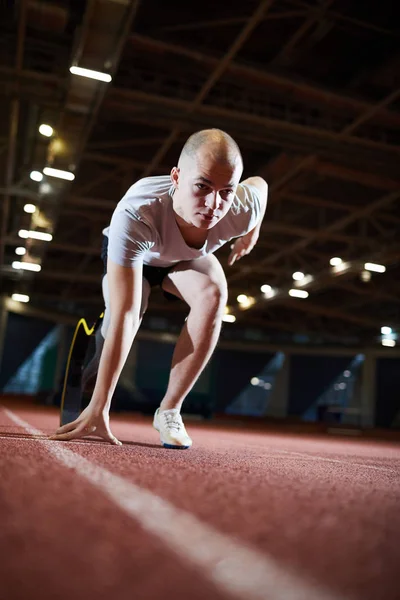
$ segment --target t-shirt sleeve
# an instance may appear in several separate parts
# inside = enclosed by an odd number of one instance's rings
[[[112,261],[124,267],[132,267],[142,262],[145,253],[153,247],[154,243],[154,234],[152,230],[143,220],[139,215],[126,209],[115,211],[112,217],[108,234],[109,239],[108,248],[108,255]]]
[[[239,237],[244,235],[253,229],[259,221],[261,216],[262,204],[260,198],[260,194],[257,188],[247,183],[240,183],[237,188],[235,199],[230,210],[230,214],[229,223],[231,231],[231,237]]]

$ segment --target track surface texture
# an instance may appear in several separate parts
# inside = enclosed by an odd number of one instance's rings
[[[95,439],[66,442],[49,441],[47,437],[59,426],[57,410],[6,399],[0,404],[0,596],[1,600],[51,599],[180,600],[270,599],[275,600],[394,600],[400,598],[400,445],[396,442],[264,431],[185,421],[195,446],[186,452],[163,449],[149,419],[130,414],[112,416],[112,431],[124,443],[120,448]]]

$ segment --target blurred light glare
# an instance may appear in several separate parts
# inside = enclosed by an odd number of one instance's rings
[[[335,273],[341,273],[347,270],[351,267],[351,264],[348,262],[343,262],[342,260],[342,262],[334,266],[333,265],[332,271]]]
[[[272,287],[270,285],[266,284],[263,284],[260,289],[262,293],[267,294],[271,292],[272,291]]]
[[[47,194],[51,192],[51,185],[48,183],[46,182],[42,184],[39,189],[40,194]]]
[[[26,251],[26,248],[22,247],[18,247],[15,249],[15,253],[20,256],[25,255]]]
[[[33,214],[36,210],[36,206],[33,204],[25,204],[24,209],[25,212],[31,214]]]
[[[303,279],[305,275],[303,274],[305,273],[301,272],[297,271],[299,272],[295,272],[292,274],[292,278],[297,281],[299,281]]]
[[[351,376],[351,372],[349,370],[345,370],[343,374],[345,378],[346,376],[347,378]]]
[[[364,267],[365,270],[379,273],[383,273],[386,271],[386,267],[383,265],[372,263],[366,263],[365,262]]]
[[[255,377],[254,376],[251,380],[251,385],[256,386],[258,386],[260,382],[259,378]]]
[[[43,174],[41,172],[37,171],[33,171],[30,173],[30,177],[33,181],[40,182],[41,182],[43,178]]]
[[[223,315],[222,320],[222,321],[230,323],[234,323],[236,321],[236,317],[235,316],[230,314],[225,314],[227,315]]]
[[[52,127],[50,125],[46,124],[41,124],[39,128],[39,133],[44,136],[46,137],[50,137],[52,136],[54,131]]]
[[[361,280],[364,282],[369,282],[371,279],[371,273],[369,271],[363,270],[361,273]]]
[[[237,301],[239,304],[243,304],[247,302],[248,300],[248,296],[244,294],[241,294],[237,296]]]
[[[295,289],[290,289],[289,292],[288,292],[291,297],[302,298],[307,298],[309,295],[308,291]]]
[[[383,338],[381,342],[382,346],[391,347],[395,347],[396,343],[397,342],[393,339],[387,339]]]
[[[337,266],[343,263],[342,259],[339,257],[334,257],[330,259],[330,265],[333,266]]]
[[[25,303],[29,302],[30,298],[28,295],[15,293],[11,295],[12,300],[21,302]]]
[[[270,382],[266,382],[263,387],[265,388],[263,389],[270,390],[271,388],[272,387]]]
[[[385,335],[389,335],[392,334],[392,328],[388,326],[382,326],[381,329],[381,334]]]

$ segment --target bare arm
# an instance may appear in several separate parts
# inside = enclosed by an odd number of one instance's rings
[[[262,206],[261,211],[260,218],[256,226],[256,228],[259,232],[265,213],[267,205],[268,191],[268,185],[264,179],[258,176],[254,176],[246,179],[242,182],[250,185],[254,187],[258,190]]]
[[[259,194],[261,205],[260,215],[258,221],[253,229],[246,234],[235,241],[228,259],[228,263],[231,267],[235,262],[251,252],[257,242],[264,217],[267,205],[268,189],[268,185],[263,178],[256,176],[255,177],[251,177],[243,181],[242,183],[250,185],[256,188]]]
[[[111,319],[102,353],[95,387],[90,404],[100,410],[109,409],[116,386],[139,326],[139,316],[142,294],[142,263],[130,269],[114,263],[109,257],[107,266],[107,270],[110,298],[110,307]]]

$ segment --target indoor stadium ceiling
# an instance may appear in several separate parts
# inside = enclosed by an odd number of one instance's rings
[[[188,135],[201,128],[218,127],[226,130],[240,143],[245,163],[245,176],[262,175],[270,186],[269,204],[260,240],[254,251],[231,268],[227,267],[228,246],[217,253],[227,273],[230,292],[229,304],[238,321],[228,327],[290,335],[296,333],[324,340],[364,344],[378,339],[381,325],[399,326],[400,264],[400,29],[400,4],[387,0],[375,4],[349,0],[248,0],[244,2],[128,0],[19,1],[2,3],[0,26],[0,153],[2,185],[1,286],[7,297],[15,292],[29,294],[31,310],[59,315],[95,314],[101,307],[101,232],[126,189],[139,177],[170,172]],[[181,321],[186,308],[179,302],[170,304],[157,292],[150,303],[149,316]],[[42,171],[46,166],[74,172],[75,180],[70,182],[47,176],[40,182],[30,180],[30,171]],[[111,84],[72,75],[68,69],[74,65],[112,74]],[[308,276],[307,300],[290,296],[287,291],[295,286],[291,275],[298,270]],[[20,230],[52,233],[52,242],[19,237]],[[12,268],[14,260],[42,264],[40,273]],[[372,272],[369,282],[363,274],[366,262],[385,265],[385,273]],[[255,302],[245,310],[238,308],[237,294],[251,295]],[[37,129],[43,122],[55,128],[52,138],[43,137]],[[343,265],[333,269],[329,261],[340,256]],[[38,207],[32,215],[23,210],[28,202]],[[22,258],[14,253],[18,245],[28,249]],[[273,288],[266,298],[260,290],[262,284]]]

